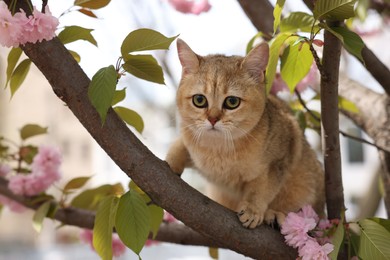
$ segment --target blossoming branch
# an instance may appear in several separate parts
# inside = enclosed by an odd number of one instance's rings
[[[13,15],[4,1],[0,1],[0,45],[7,47],[17,47],[23,44],[40,42],[44,40],[51,40],[55,35],[55,31],[59,23],[58,19],[52,15],[48,6],[45,7],[45,12],[43,13],[37,10],[35,6],[33,7],[32,14],[28,16],[23,10],[21,10]]]

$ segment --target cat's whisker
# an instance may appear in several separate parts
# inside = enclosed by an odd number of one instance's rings
[[[235,156],[236,154],[236,150],[234,141],[233,136],[230,130],[231,129],[226,128],[225,130],[224,128],[224,134],[226,138],[227,145],[229,152],[232,152],[232,156],[236,157]]]
[[[247,131],[239,127],[232,125],[233,127],[242,133],[243,133],[243,137],[244,135],[248,140],[252,140],[253,139],[255,142],[261,145],[261,142],[254,136]],[[253,138],[251,139],[249,138]]]

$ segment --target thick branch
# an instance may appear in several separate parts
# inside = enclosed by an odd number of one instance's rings
[[[212,201],[198,192],[172,173],[168,165],[153,155],[134,135],[112,109],[109,110],[105,124],[101,126],[100,118],[88,99],[87,91],[90,81],[73,58],[56,37],[52,41],[35,44],[28,44],[22,49],[43,73],[48,80],[57,96],[64,101],[92,136],[122,170],[130,177],[151,197],[154,202],[170,212],[178,219],[201,234],[220,242],[228,248],[254,258],[263,259],[271,258],[278,259],[287,259],[294,258],[296,252],[285,245],[280,234],[268,227],[262,226],[255,230],[244,229],[233,212]]]
[[[255,1],[251,0],[238,0],[238,1],[242,8],[257,30],[263,32],[266,36],[265,38],[271,39],[271,37],[273,30],[273,23],[274,19],[273,14],[273,7],[271,3],[267,0],[259,0]]]
[[[321,82],[321,98],[322,132],[324,156],[324,164],[325,172],[327,212],[330,219],[336,218],[340,218],[342,210],[344,210],[344,201],[341,171],[341,158],[340,153],[339,130],[338,92],[339,65],[340,61],[341,45],[340,41],[332,34],[325,30],[324,41],[324,46]]]
[[[359,110],[358,114],[353,113],[346,111],[341,111],[345,114],[366,132],[374,141],[376,145],[390,151],[390,98],[389,96],[377,93],[348,78],[342,74],[340,82],[340,95],[353,102]],[[382,176],[385,192],[384,198],[387,214],[390,217],[390,153],[385,151],[379,151],[383,169]]]
[[[170,224],[162,223],[158,233],[154,240],[185,245],[194,245],[212,247],[222,247],[224,245],[218,244],[214,241],[203,236],[184,225],[177,223],[168,223]],[[95,212],[87,210],[71,207],[59,208],[56,212],[53,218],[63,223],[63,224],[75,226],[82,228],[93,229],[95,217]],[[0,177],[0,194],[5,196],[23,205],[28,208],[35,210],[39,207],[39,204],[32,204],[31,199],[13,194],[7,187],[7,181]],[[52,208],[57,208],[56,202],[52,202]]]
[[[382,87],[385,91],[388,96],[390,96],[390,71],[378,58],[369,48],[365,45],[362,51],[362,55],[365,65],[366,68]]]

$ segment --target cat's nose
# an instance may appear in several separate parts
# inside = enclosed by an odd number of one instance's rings
[[[213,127],[217,122],[218,120],[219,122],[219,118],[213,117],[208,117],[208,120],[211,124]]]

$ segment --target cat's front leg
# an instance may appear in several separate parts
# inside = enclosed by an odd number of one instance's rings
[[[179,175],[181,175],[184,170],[184,168],[188,166],[190,163],[190,156],[187,149],[184,144],[181,138],[178,138],[170,147],[165,160],[168,164],[173,172]]]
[[[280,183],[277,183],[274,178],[266,175],[263,175],[245,184],[243,188],[243,195],[241,200],[238,206],[238,216],[244,227],[252,229],[261,224],[262,224],[265,219],[265,217],[268,222],[269,215],[268,206],[276,196],[280,189]]]

